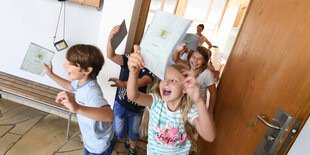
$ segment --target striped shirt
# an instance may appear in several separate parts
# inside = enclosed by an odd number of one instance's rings
[[[191,146],[189,139],[187,137],[183,121],[181,120],[182,114],[180,110],[173,112],[169,111],[166,102],[162,101],[159,97],[154,94],[151,94],[153,98],[153,102],[150,111],[150,116],[148,129],[148,136],[147,153],[148,155],[157,154],[179,154],[177,155],[184,154],[189,154]],[[192,108],[188,114],[188,119],[191,124],[193,124],[194,119],[198,117],[198,113],[196,108]]]

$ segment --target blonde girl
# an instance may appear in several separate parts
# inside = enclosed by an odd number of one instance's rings
[[[128,65],[130,72],[127,87],[127,94],[129,99],[143,106],[151,106],[149,114],[148,136],[147,153],[148,155],[157,154],[189,154],[191,147],[195,149],[197,146],[194,135],[197,131],[204,140],[211,142],[215,140],[216,131],[215,130],[215,126],[210,114],[206,108],[205,103],[200,93],[200,88],[196,82],[194,74],[189,70],[186,65],[178,64],[171,65],[167,68],[166,77],[166,81],[157,80],[152,89],[153,93],[149,94],[145,94],[138,91],[137,83],[139,70],[143,68],[143,59],[140,54],[139,46],[135,45],[134,50],[136,51],[129,56]]]

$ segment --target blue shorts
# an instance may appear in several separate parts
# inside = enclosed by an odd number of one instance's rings
[[[84,146],[83,152],[84,150],[84,155],[111,155],[113,150],[116,143],[116,136],[113,136],[113,140],[112,138],[111,143],[109,147],[102,153],[96,154],[98,153],[93,153],[89,152]]]
[[[127,134],[132,141],[135,141],[139,139],[139,129],[141,122],[143,114],[143,111],[138,113],[132,112],[128,110],[121,105],[116,101],[115,101],[113,106],[114,116],[113,126],[115,131],[115,133],[119,140],[123,139],[126,135]]]

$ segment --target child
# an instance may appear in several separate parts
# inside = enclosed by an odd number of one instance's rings
[[[200,87],[201,91],[201,94],[204,100],[207,100],[207,89],[209,90],[210,94],[209,104],[208,108],[212,115],[213,117],[213,113],[216,97],[216,89],[214,76],[212,70],[208,67],[209,57],[208,53],[210,52],[211,54],[210,50],[202,46],[198,46],[196,50],[197,51],[191,51],[188,56],[187,62],[179,59],[179,55],[181,48],[179,48],[174,52],[173,56],[173,60],[177,63],[186,63],[195,74],[197,78],[197,82]]]
[[[135,52],[130,57],[128,61],[128,66],[130,71],[127,89],[128,98],[141,105],[147,106],[151,106],[149,116],[148,136],[147,153],[148,155],[157,154],[188,154],[191,147],[196,148],[197,146],[194,136],[195,132],[198,132],[203,139],[211,142],[215,140],[216,131],[215,130],[215,125],[210,114],[206,108],[205,103],[200,94],[200,90],[195,80],[194,74],[183,64],[175,64],[168,66],[166,74],[166,81],[159,80],[153,85],[154,94],[145,94],[137,91],[138,73],[143,67],[143,59],[140,54],[139,47],[135,45]]]
[[[188,55],[192,50],[188,48],[186,48],[186,44],[182,44],[181,46],[177,46],[175,51],[174,52],[172,56],[172,60],[176,63],[181,63],[185,64],[187,63],[187,59]]]
[[[105,155],[109,155],[112,153],[116,140],[112,124],[113,118],[113,112],[109,105],[105,99],[96,78],[104,63],[104,57],[99,49],[91,45],[77,44],[68,49],[66,56],[66,61],[64,64],[64,68],[69,72],[68,77],[69,81],[62,78],[53,73],[51,63],[48,67],[45,63],[44,67],[48,76],[65,89],[69,91],[74,91],[75,95],[75,98],[67,92],[65,91],[59,93],[56,98],[56,102],[64,105],[73,113],[77,113],[78,122],[83,139],[84,147],[84,155],[92,154]]]
[[[196,33],[200,38],[199,39],[198,46],[202,46],[205,41],[208,45],[208,48],[211,49],[212,48],[212,44],[211,43],[202,33],[202,32],[204,29],[204,25],[203,24],[199,24],[197,27],[197,33]]]
[[[118,25],[111,30],[108,41],[107,48],[107,57],[117,64],[121,66],[122,70],[121,76],[120,80],[116,78],[112,78],[108,79],[116,84],[110,85],[118,87],[114,105],[113,109],[114,111],[114,118],[113,126],[115,130],[115,133],[118,139],[122,139],[128,134],[130,140],[126,139],[125,143],[125,147],[129,150],[129,154],[132,155],[136,154],[136,149],[137,141],[139,137],[139,128],[145,107],[137,104],[131,101],[127,97],[126,90],[128,82],[127,82],[129,74],[127,63],[128,59],[128,55],[121,55],[115,54],[111,46],[111,42],[110,41],[113,36],[118,34],[120,30],[120,26]],[[138,81],[137,86],[140,92],[146,92],[148,84],[152,83],[154,77],[152,73],[148,69],[144,68],[139,73],[139,77]]]

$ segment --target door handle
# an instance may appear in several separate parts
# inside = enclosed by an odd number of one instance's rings
[[[268,126],[268,128],[265,133],[264,136],[257,147],[254,153],[254,155],[275,155],[276,150],[277,150],[286,134],[294,118],[287,113],[281,109],[278,109],[278,110],[275,115],[271,120],[267,122],[267,120],[265,116],[260,114],[256,116],[261,122],[267,126]]]
[[[265,119],[266,117],[262,115],[263,116],[257,115],[257,117],[260,121],[264,122],[262,123],[264,124],[270,128],[278,130],[280,130],[282,129],[278,126],[268,123]]]

